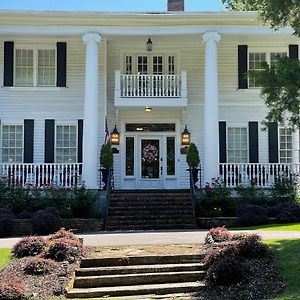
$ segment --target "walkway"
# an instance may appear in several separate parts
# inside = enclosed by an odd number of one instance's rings
[[[105,232],[89,234],[81,234],[78,236],[84,238],[84,244],[90,246],[111,246],[134,245],[147,245],[151,244],[155,245],[170,244],[197,244],[203,243],[207,230],[195,230],[191,231],[169,231],[125,232],[117,232],[113,233],[109,232]],[[252,233],[256,233],[262,236],[263,239],[275,239],[296,238],[300,238],[300,231],[248,231],[250,230],[242,232]],[[0,240],[0,248],[10,248],[17,242],[19,238],[5,238]]]

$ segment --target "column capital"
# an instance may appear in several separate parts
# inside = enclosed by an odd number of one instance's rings
[[[212,40],[216,42],[219,42],[221,39],[221,35],[217,32],[207,32],[202,35],[202,39],[204,42],[208,42],[208,41]]]
[[[82,36],[82,39],[85,44],[86,43],[91,40],[98,43],[100,42],[102,38],[100,34],[96,32],[88,32],[86,33]]]

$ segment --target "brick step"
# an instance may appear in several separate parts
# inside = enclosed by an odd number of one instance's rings
[[[178,202],[154,202],[149,199],[146,202],[146,200],[143,202],[135,201],[129,202],[125,200],[121,202],[113,201],[115,200],[110,199],[110,207],[136,207],[152,207],[157,208],[155,207],[165,208],[169,208],[171,207],[175,209],[176,208],[180,208],[188,206],[188,207],[192,207],[192,202],[191,200]]]
[[[126,218],[119,219],[118,217],[113,219],[109,219],[105,225],[114,224],[130,225],[135,224],[143,225],[168,224],[172,224],[176,225],[183,224],[190,224],[194,223],[194,219],[192,218],[182,218],[184,219],[174,217],[158,218],[151,219],[139,218]]]
[[[188,189],[161,189],[149,190],[135,189],[119,190],[116,189],[112,190],[111,194],[115,195],[120,194],[124,194],[125,191],[126,193],[127,194],[190,194],[190,190]]]
[[[118,257],[105,257],[87,258],[83,258],[80,265],[81,268],[100,267],[123,266],[146,265],[170,264],[193,263],[200,263],[203,258],[203,255],[197,254],[182,254],[180,255],[165,255],[157,256],[153,255],[145,256],[140,256]]]
[[[98,267],[80,268],[76,270],[76,276],[82,277],[83,276],[94,276],[105,275],[126,274],[136,274],[149,273],[168,272],[172,272],[195,271],[201,271],[205,268],[203,263],[184,263],[180,264],[178,263],[176,264],[166,264],[144,265],[120,266],[102,267]]]
[[[103,287],[84,289],[74,289],[68,292],[67,298],[90,298],[110,296],[114,297],[123,296],[144,295],[151,294],[160,295],[176,293],[187,293],[200,292],[203,287],[205,286],[203,282],[184,282],[182,283],[172,283],[145,285],[125,286],[107,287]]]
[[[179,224],[175,225],[166,224],[150,225],[140,225],[136,224],[138,225],[127,225],[111,226],[109,225],[105,227],[106,231],[126,232],[128,231],[132,232],[133,231],[144,231],[163,230],[190,230],[198,228],[194,224],[190,225],[183,225]]]
[[[182,282],[199,281],[203,279],[205,275],[205,271],[183,271],[181,272],[166,272],[154,273],[132,274],[121,274],[93,276],[76,277],[74,284],[74,288],[89,288],[109,286],[109,287],[116,286],[141,285],[150,284],[171,283]]]
[[[150,221],[161,220],[173,220],[178,222],[183,221],[183,222],[189,219],[193,220],[192,216],[191,215],[187,213],[182,213],[184,212],[177,214],[173,213],[165,214],[158,214],[160,215],[152,214],[139,213],[133,214],[131,211],[130,214],[126,214],[126,212],[123,212],[123,214],[117,214],[114,212],[111,213],[113,214],[109,214],[109,222],[114,221],[133,220],[133,221],[138,220]]]

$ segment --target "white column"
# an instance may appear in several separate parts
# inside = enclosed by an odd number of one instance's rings
[[[85,92],[83,134],[83,180],[87,189],[97,189],[98,185],[97,181],[98,175],[98,142],[98,90],[98,84],[99,80],[98,75],[98,44],[101,40],[101,36],[97,33],[85,33],[82,38],[82,39],[86,46],[85,82]]]
[[[210,183],[212,178],[219,176],[219,128],[218,121],[219,123],[218,96],[218,81],[217,58],[217,43],[221,38],[220,34],[215,32],[207,32],[201,37],[205,43],[205,83],[204,90],[205,88],[204,111],[204,177],[205,183],[208,182]]]

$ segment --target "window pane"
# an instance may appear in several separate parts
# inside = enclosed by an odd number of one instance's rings
[[[263,62],[266,62],[266,53],[249,53],[249,70],[253,70],[258,71],[263,70],[262,65]],[[249,87],[259,87],[259,86],[256,82],[255,78],[252,75],[249,79]]]
[[[175,175],[175,137],[167,137],[167,175]]]
[[[248,143],[247,128],[245,127],[232,127],[227,129],[228,134],[227,138],[228,144],[227,150],[228,162],[231,163],[244,163],[248,162]]]
[[[23,126],[21,125],[3,125],[2,130],[3,130],[2,139],[2,162],[21,163],[23,158]]]
[[[292,163],[293,161],[293,133],[291,129],[287,128],[280,128],[279,133],[280,134],[279,139],[279,155],[280,163]]]
[[[126,137],[126,163],[125,167],[126,171],[126,176],[133,176],[134,174],[134,138],[132,137]]]
[[[42,50],[38,50],[38,82],[38,86],[55,86],[55,50],[53,49],[44,49]]]
[[[33,50],[31,49],[16,49],[16,54],[15,75],[15,85],[18,86],[33,86]]]
[[[67,163],[76,162],[77,160],[77,138],[76,131],[77,133],[77,128],[76,126],[68,125],[58,125],[56,128],[56,162],[59,163]]]

